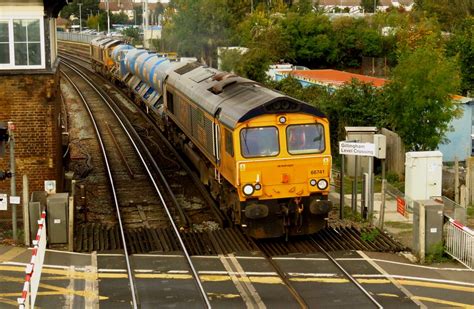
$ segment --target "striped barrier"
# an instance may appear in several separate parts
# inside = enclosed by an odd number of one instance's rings
[[[21,298],[17,299],[20,309],[30,308],[34,308],[35,301],[40,281],[41,274],[45,253],[47,240],[46,239],[46,214],[43,210],[40,221],[38,219],[38,231],[36,237],[33,241],[34,248],[32,250],[32,256],[30,262],[26,267],[25,271],[26,275]]]
[[[461,223],[449,217],[446,226],[445,251],[450,255],[468,268],[473,269],[474,267],[474,231],[465,226]]]

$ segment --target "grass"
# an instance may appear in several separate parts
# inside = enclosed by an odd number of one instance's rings
[[[367,242],[372,242],[378,237],[380,233],[379,230],[375,229],[374,229],[369,232],[362,232],[361,235],[361,239]]]
[[[474,219],[474,205],[469,205],[467,208],[467,215],[468,219]]]
[[[404,222],[392,221],[387,221],[383,224],[386,226],[388,226],[393,228],[402,229],[411,229],[413,225],[409,223]]]
[[[442,242],[441,242],[431,246],[428,251],[428,252],[425,257],[425,263],[429,264],[436,263],[441,263],[446,262],[452,260],[452,259],[449,255],[445,253],[444,246]]]

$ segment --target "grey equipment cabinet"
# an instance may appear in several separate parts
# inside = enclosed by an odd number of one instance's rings
[[[57,194],[49,195],[47,198],[47,219],[48,241],[51,244],[63,244],[68,242],[68,207],[69,193],[58,193]]]

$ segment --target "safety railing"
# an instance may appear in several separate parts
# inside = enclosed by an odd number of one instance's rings
[[[21,297],[17,299],[20,309],[25,309],[34,308],[35,301],[40,281],[42,268],[46,249],[46,214],[43,210],[40,221],[38,219],[38,230],[35,241],[33,240],[34,247],[32,251],[32,256],[29,264],[27,264],[25,272],[25,281]]]
[[[57,36],[58,40],[69,41],[71,41],[85,43],[89,44],[92,40],[98,37],[99,37],[99,35],[87,34],[82,33],[66,32],[57,32]]]
[[[473,269],[474,267],[474,232],[467,227],[452,218],[448,218],[448,220],[445,225],[445,251],[450,255],[468,268]]]

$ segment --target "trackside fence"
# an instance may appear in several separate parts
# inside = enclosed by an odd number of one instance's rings
[[[79,33],[69,32],[57,32],[57,36],[58,40],[69,41],[80,42],[89,44],[92,40],[100,36],[96,35],[86,34]]]
[[[40,221],[38,219],[38,230],[36,238],[33,242],[34,247],[32,251],[32,256],[29,264],[27,264],[25,272],[26,273],[24,285],[21,298],[18,298],[19,309],[25,309],[34,308],[37,293],[40,281],[42,268],[45,254],[47,241],[46,238],[46,214],[43,210]]]
[[[474,232],[459,222],[451,218],[449,218],[445,225],[445,251],[450,255],[468,268],[473,269],[474,267]]]

